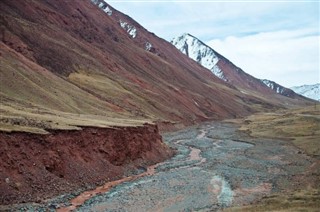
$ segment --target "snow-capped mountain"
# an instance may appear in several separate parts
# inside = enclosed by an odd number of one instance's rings
[[[187,33],[173,39],[171,43],[184,54],[191,58],[199,64],[208,69],[216,76],[224,81],[229,84],[236,87],[241,88],[242,92],[245,92],[245,90],[258,91],[264,93],[271,93],[275,92],[268,87],[258,79],[248,74],[213,49],[197,38]]]
[[[248,74],[213,49],[197,38],[187,33],[182,35],[173,39],[172,39],[171,43],[184,54],[186,55],[204,67],[210,70],[213,74],[227,83],[240,89],[243,93],[247,93],[246,89],[247,90],[255,92],[257,91],[265,94],[270,93],[276,93],[287,97],[294,98],[301,98],[301,96],[296,94],[291,90],[280,85],[272,81],[266,79],[262,80],[256,78]]]
[[[177,48],[183,53],[185,54],[192,59],[196,61],[201,65],[210,70],[215,75],[221,79],[225,81],[228,81],[224,74],[217,64],[219,60],[219,59],[216,52],[211,48],[198,39],[191,35],[187,33],[173,39],[171,42]]]
[[[292,90],[297,93],[304,96],[315,100],[320,101],[320,83],[316,83],[318,84],[311,85],[307,85],[297,86],[291,87]]]

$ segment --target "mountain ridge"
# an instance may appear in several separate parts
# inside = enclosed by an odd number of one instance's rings
[[[178,49],[189,57],[197,62],[204,67],[210,70],[213,74],[222,79],[228,83],[234,85],[239,88],[246,90],[257,90],[265,94],[272,92],[283,95],[290,98],[302,98],[298,95],[293,92],[293,91],[271,81],[258,79],[245,72],[234,64],[229,60],[220,54],[212,48],[194,36],[188,33],[185,33],[173,39],[172,39],[171,43]],[[208,61],[212,61],[208,65]],[[204,63],[203,59],[207,60]]]
[[[56,1],[34,1],[26,2],[1,0],[1,36],[0,34],[2,56],[4,59],[1,85],[3,102],[8,106],[6,120],[12,118],[19,118],[11,111],[16,111],[19,106],[17,102],[24,104],[31,104],[35,107],[45,111],[54,117],[57,111],[71,113],[73,122],[62,126],[77,125],[76,114],[83,114],[94,117],[98,115],[105,117],[124,118],[169,123],[188,125],[211,119],[220,119],[243,116],[255,111],[286,107],[284,101],[292,102],[289,98],[284,100],[272,94],[269,90],[257,89],[248,92],[220,79],[194,61],[181,53],[170,43],[152,33],[128,16],[121,13],[105,2],[100,0],[74,2]],[[231,62],[226,59],[221,59],[218,63],[226,69],[233,69]],[[48,119],[41,115],[36,116],[41,118],[45,126],[52,126]],[[30,110],[27,115],[29,120],[34,116],[35,110]],[[293,100],[292,105],[309,103]],[[134,28],[135,36],[129,33]],[[260,92],[268,96],[263,98]],[[10,82],[15,82],[13,88]]]
[[[277,93],[282,95],[287,96],[289,97],[294,95],[294,91],[283,86],[273,81],[266,79],[262,79],[261,81],[267,86],[273,90]]]

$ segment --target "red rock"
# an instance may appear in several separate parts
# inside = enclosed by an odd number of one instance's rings
[[[129,127],[109,129],[107,128],[95,128],[91,127],[73,131],[61,130],[52,131],[51,134],[45,135],[25,133],[21,132],[9,133],[0,133],[0,144],[1,148],[0,161],[0,205],[34,201],[39,201],[39,197],[44,199],[75,190],[103,183],[107,180],[113,180],[122,178],[125,173],[138,167],[144,167],[164,160],[172,156],[173,152],[163,143],[156,126],[147,124],[140,127]]]

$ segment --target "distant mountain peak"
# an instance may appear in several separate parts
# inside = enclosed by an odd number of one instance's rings
[[[291,90],[280,85],[275,82],[266,79],[262,80],[256,78],[248,74],[210,47],[200,40],[194,36],[188,33],[185,33],[173,39],[172,39],[171,43],[184,54],[195,61],[199,64],[208,69],[216,76],[231,85],[236,86],[243,89],[248,89],[254,91],[258,90],[263,93],[276,93],[287,97],[294,98],[296,97],[296,94]]]
[[[315,83],[317,84],[309,85],[304,85],[291,87],[292,90],[297,93],[304,96],[315,100],[320,101],[320,83]]]
[[[223,71],[221,70],[217,64],[219,60],[219,59],[216,52],[197,38],[192,35],[188,33],[184,33],[184,34],[173,39],[172,39],[171,43],[183,53],[204,67],[208,69],[216,76],[221,79],[225,81],[229,81],[228,80],[224,75]]]

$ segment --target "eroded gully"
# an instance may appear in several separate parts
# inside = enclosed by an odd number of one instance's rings
[[[69,211],[73,210],[82,211],[177,211],[196,210],[207,211],[218,210],[233,205],[241,205],[251,203],[271,193],[285,188],[280,185],[284,183],[289,183],[292,177],[304,171],[312,163],[311,159],[304,155],[299,155],[299,162],[290,167],[291,161],[296,159],[296,149],[286,146],[280,141],[255,141],[255,145],[251,144],[253,141],[237,132],[235,126],[225,123],[207,123],[207,124],[163,135],[164,141],[170,146],[177,149],[177,155],[169,160],[149,167],[146,172],[108,183],[91,191],[86,191],[70,201],[69,206],[57,210],[60,211]]]

